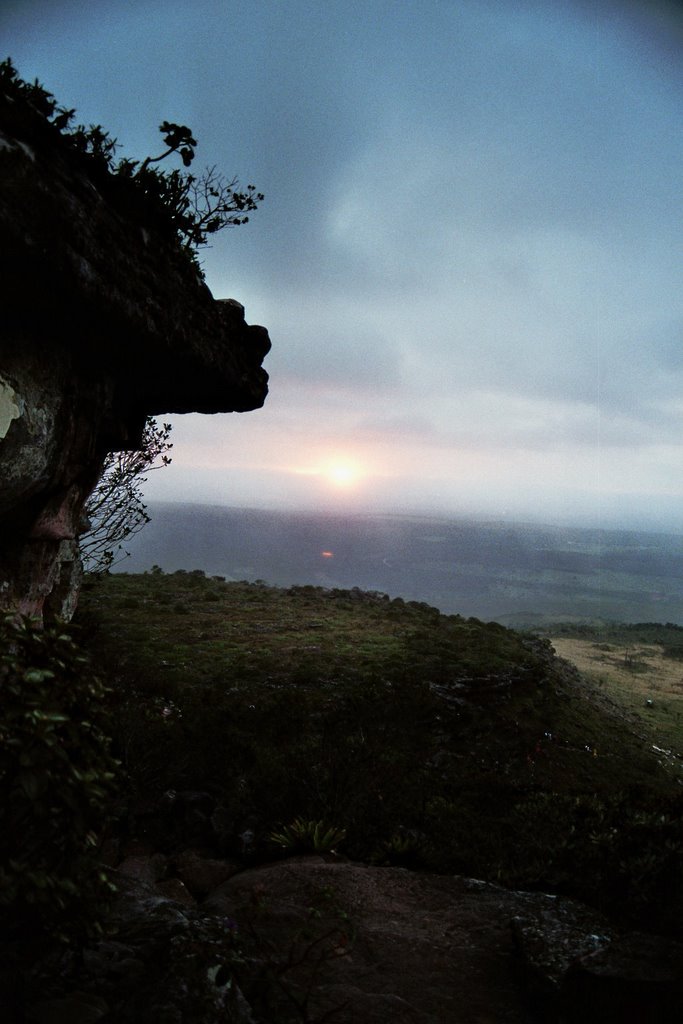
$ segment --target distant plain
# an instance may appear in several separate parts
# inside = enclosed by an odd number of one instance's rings
[[[417,515],[374,515],[271,511],[192,504],[150,504],[151,523],[129,544],[130,555],[117,564],[118,571],[145,572],[156,564],[166,571],[199,569],[234,580],[261,581],[280,586],[300,584],[370,590],[426,602],[444,612],[473,616],[521,628],[560,621],[671,622],[683,626],[683,535],[509,522],[505,519],[484,521]]]

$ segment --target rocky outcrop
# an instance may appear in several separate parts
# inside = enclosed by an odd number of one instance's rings
[[[234,300],[215,301],[196,266],[179,245],[173,231],[143,204],[129,182],[110,174],[74,150],[36,109],[0,94],[0,243],[3,255],[0,295],[3,313],[0,341],[0,604],[33,615],[70,617],[75,603],[80,571],[76,547],[84,502],[98,478],[106,452],[138,447],[146,415],[176,412],[241,412],[261,407],[267,393],[267,375],[260,365],[271,344],[266,329],[246,324],[242,306]]]
[[[673,941],[633,933],[620,936],[600,914],[579,903],[539,893],[518,892],[459,876],[438,876],[309,856],[239,872],[196,904],[176,877],[153,883],[158,866],[153,857],[136,859],[148,872],[118,868],[118,893],[105,940],[89,945],[47,996],[40,988],[41,968],[36,969],[36,986],[28,986],[29,1019],[44,1023],[155,1020],[252,1024],[274,1020],[336,1021],[340,1024],[603,1024],[675,1019],[680,1006],[683,949]]]

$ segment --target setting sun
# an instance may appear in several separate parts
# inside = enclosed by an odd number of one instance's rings
[[[289,470],[298,475],[314,477],[322,484],[337,491],[353,491],[358,489],[367,475],[367,469],[360,466],[354,459],[341,455],[324,455],[311,464]]]
[[[356,467],[349,463],[345,462],[335,462],[326,468],[325,474],[330,482],[339,487],[349,487],[358,482],[359,476],[359,472]]]

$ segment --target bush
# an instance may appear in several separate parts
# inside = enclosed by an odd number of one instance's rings
[[[319,853],[335,852],[335,847],[342,843],[346,835],[345,829],[334,826],[322,821],[305,820],[297,817],[292,823],[272,832],[269,837],[270,841],[281,848],[290,852]]]
[[[11,943],[25,939],[57,938],[65,939],[98,931],[100,917],[113,886],[97,860],[97,849],[115,791],[116,768],[105,733],[104,688],[93,676],[87,660],[63,627],[42,631],[27,619],[17,620],[5,615],[0,621],[0,697],[4,714],[0,723],[0,903],[2,910],[2,941]]]

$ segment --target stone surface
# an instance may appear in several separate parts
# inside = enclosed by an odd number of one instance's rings
[[[195,898],[201,898],[205,896],[239,871],[239,866],[233,862],[205,857],[193,850],[186,850],[174,856],[173,863],[176,875],[180,879]]]
[[[613,929],[600,914],[578,903],[558,900],[546,905],[542,903],[531,905],[521,914],[512,919],[512,932],[523,966],[523,973],[529,999],[529,1006],[540,1020],[554,1021],[560,1019],[563,1012],[567,1010],[568,998],[564,988],[566,977],[571,967],[584,956],[590,955],[609,946],[613,939]]]
[[[205,901],[203,908],[234,917],[239,927],[254,930],[279,957],[299,959],[302,931],[313,928],[318,935],[329,933],[329,939],[312,950],[307,960],[283,976],[295,994],[304,991],[312,975],[315,979],[310,1005],[311,1018],[333,1011],[336,1024],[472,1024],[519,1022],[528,1020],[526,997],[509,924],[513,916],[540,906],[552,915],[559,901],[540,894],[516,893],[465,878],[418,874],[399,868],[381,868],[302,857],[241,873],[223,885]],[[260,982],[256,977],[253,990],[245,989],[247,997],[257,999]],[[327,949],[331,955],[317,965],[318,951]]]
[[[162,880],[167,872],[167,858],[158,853],[151,856],[128,856],[118,865],[117,870],[122,875],[145,883],[152,884]]]
[[[219,886],[198,908],[177,878],[151,885],[121,874],[105,940],[91,944],[50,983],[50,992],[29,989],[28,1019],[90,1021],[102,1018],[124,1024],[142,1021],[176,1021],[182,1024],[263,1024],[276,1020],[333,1020],[339,1024],[615,1024],[678,1019],[683,991],[683,947],[650,935],[612,933],[601,915],[576,902],[537,893],[516,892],[464,877],[431,875],[308,856],[242,871]]]
[[[46,1000],[32,1007],[32,1020],[37,1024],[94,1024],[106,1017],[109,1011],[109,1007],[106,1001],[96,996],[75,992],[62,999]]]
[[[0,241],[3,255],[0,296],[3,312],[0,339],[0,605],[32,615],[69,618],[74,610],[80,576],[76,539],[83,526],[82,507],[100,473],[106,452],[138,447],[146,415],[170,412],[240,412],[261,407],[267,393],[267,375],[260,365],[271,344],[266,329],[246,324],[243,307],[234,300],[216,301],[166,223],[155,218],[128,183],[100,169],[69,147],[59,133],[38,113],[0,94]]]
[[[162,896],[186,906],[192,907],[196,905],[195,899],[182,881],[178,878],[169,878],[156,884],[156,889]]]
[[[515,892],[463,877],[430,875],[306,857],[243,872],[226,882],[204,902],[203,909],[233,916],[239,927],[258,935],[262,957],[264,952],[294,998],[310,989],[309,1011],[313,1017],[330,1012],[339,1024],[503,1024],[507,1022],[544,1022],[548,1024],[627,1024],[677,1019],[683,997],[683,947],[667,939],[634,933],[619,936],[601,914],[577,902],[538,893]],[[257,1009],[263,974],[242,987]]]
[[[64,976],[62,984],[71,988],[54,1001],[61,1005],[105,1005],[110,1008],[106,1019],[121,1024],[138,1024],[142,1021],[188,1024],[254,1024],[250,1009],[237,986],[228,982],[230,975],[220,970],[230,959],[232,947],[230,926],[221,917],[205,915],[194,909],[162,896],[153,888],[135,880],[119,876],[117,883],[119,891],[109,923],[108,938],[87,948],[80,963],[76,962]],[[28,1009],[28,1018],[45,1001],[38,998]]]
[[[564,1019],[568,1024],[640,1024],[645,1021],[673,1021],[680,1018],[683,1001],[683,945],[670,939],[646,934],[631,933],[616,937],[612,943],[580,958],[568,971],[563,983],[562,998],[567,1010]]]

